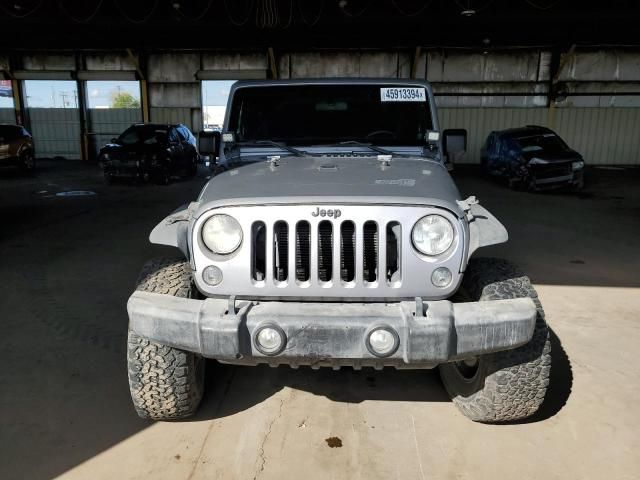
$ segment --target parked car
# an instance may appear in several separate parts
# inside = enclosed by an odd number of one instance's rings
[[[532,125],[524,127],[491,132],[481,150],[481,163],[483,171],[488,175],[506,178],[511,188],[523,188],[531,190],[564,187],[569,187],[579,191],[584,185],[584,159],[579,153],[572,149],[551,129],[545,127]]]
[[[150,180],[160,184],[168,184],[172,176],[194,176],[197,172],[199,158],[196,139],[189,129],[184,125],[142,123],[133,125],[125,130],[122,134],[100,149],[99,160],[103,167],[104,175],[107,182],[112,181],[115,177],[126,176],[133,177],[139,180]]]
[[[183,256],[151,260],[142,270],[136,290],[129,299],[128,370],[131,398],[140,417],[176,420],[194,413],[204,392],[204,357],[243,366],[260,364],[321,367],[432,368],[438,366],[447,390],[463,413],[475,421],[496,422],[516,420],[532,415],[542,403],[548,385],[551,360],[548,330],[538,296],[528,278],[507,260],[472,257],[478,248],[507,241],[507,229],[472,197],[463,200],[444,164],[445,149],[466,144],[440,129],[430,84],[415,80],[328,79],[314,80],[237,82],[232,88],[220,142],[209,142],[215,152],[199,146],[202,153],[216,155],[227,170],[212,178],[190,205],[180,208],[161,221],[150,234],[150,242],[176,247]]]
[[[0,167],[11,166],[18,167],[28,173],[32,173],[35,169],[35,151],[32,136],[25,128],[19,125],[9,124],[0,124]]]

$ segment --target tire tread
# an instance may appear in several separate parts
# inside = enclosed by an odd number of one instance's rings
[[[128,337],[128,375],[131,394],[135,409],[140,417],[159,420],[178,419],[192,415],[197,409],[203,394],[204,378],[203,374],[204,360],[198,355],[154,342],[129,330]],[[137,282],[137,290],[188,298],[193,297],[194,291],[189,264],[182,259],[172,259],[163,258],[150,261],[143,268]]]
[[[456,368],[451,364],[441,365],[440,371],[445,387],[453,401],[463,414],[475,421],[493,423],[512,421],[526,418],[534,414],[543,402],[549,382],[551,362],[551,349],[548,330],[543,309],[537,294],[530,281],[519,269],[506,260],[489,258],[479,258],[470,260],[462,287],[473,300],[482,301],[530,297],[534,302],[537,309],[536,326],[530,342],[518,348],[481,356],[481,372],[484,377],[483,385],[476,391],[470,394],[461,391]]]

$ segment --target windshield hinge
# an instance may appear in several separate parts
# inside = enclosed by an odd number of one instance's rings
[[[389,154],[379,154],[378,156],[377,154],[377,159],[381,164],[383,166],[390,166],[393,156]]]
[[[267,160],[270,166],[273,167],[278,167],[280,163],[281,156],[277,155],[272,155],[274,156],[267,156]]]
[[[478,200],[475,196],[470,196],[464,200],[457,200],[456,202],[464,212],[468,221],[472,221],[474,217],[472,213],[471,214],[471,209],[472,205],[480,204]]]

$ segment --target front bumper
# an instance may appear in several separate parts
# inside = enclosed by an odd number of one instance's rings
[[[557,171],[561,169],[556,168],[549,171],[544,171],[544,169],[534,169],[530,176],[532,180],[532,186],[537,189],[547,189],[567,187],[582,188],[584,182],[583,169],[575,170],[567,168],[567,172]]]
[[[137,334],[163,344],[200,354],[223,362],[252,365],[266,363],[273,365],[286,364],[296,367],[300,365],[339,367],[343,366],[362,367],[432,368],[441,363],[517,347],[527,343],[532,337],[536,319],[536,307],[530,298],[481,302],[453,303],[445,300],[425,302],[421,300],[390,303],[341,303],[257,302],[214,299],[197,300],[137,291],[128,300],[130,327]],[[286,336],[286,345],[280,353],[269,357],[256,349],[254,335],[257,329],[266,324],[278,326]],[[372,329],[381,326],[394,330],[398,336],[398,349],[386,358],[377,357],[367,349],[367,338]]]
[[[112,160],[103,163],[103,170],[105,174],[118,177],[140,176],[147,172],[147,168],[143,161],[125,161]]]

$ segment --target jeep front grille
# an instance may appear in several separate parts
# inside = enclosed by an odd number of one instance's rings
[[[456,287],[464,255],[464,229],[455,215],[443,208],[415,205],[329,205],[322,207],[307,205],[268,205],[225,206],[213,209],[199,218],[193,228],[194,277],[198,287],[205,294],[214,296],[259,299],[320,299],[381,301],[419,296],[444,299]],[[441,259],[427,258],[418,254],[411,244],[411,233],[413,226],[421,217],[436,212],[449,218],[456,230],[456,243],[447,256]],[[243,239],[240,249],[227,256],[215,255],[204,246],[201,239],[202,224],[214,213],[229,214],[239,221],[243,231]],[[435,289],[430,280],[433,269],[445,265],[456,277],[450,289]],[[220,285],[213,287],[204,283],[200,272],[208,265],[218,265],[224,276]]]
[[[289,240],[290,232],[294,232],[295,272],[295,283],[303,287],[310,283],[321,285],[336,281],[348,286],[360,283],[374,287],[377,281],[384,281],[388,283],[400,281],[400,258],[401,230],[398,222],[391,221],[381,227],[387,233],[383,236],[387,248],[379,248],[380,233],[378,224],[374,221],[367,221],[357,227],[353,221],[334,221],[324,220],[312,226],[308,221],[300,221],[291,225],[283,220],[277,220],[269,230],[263,221],[254,222],[251,229],[253,258],[251,277],[257,281],[263,281],[267,272],[271,272],[271,278],[277,283],[286,282],[289,278]],[[272,266],[267,264],[266,248],[273,248]],[[268,247],[264,237],[267,230],[272,231],[272,246]],[[380,266],[384,266],[384,278],[379,278],[381,273]]]

